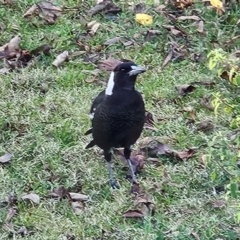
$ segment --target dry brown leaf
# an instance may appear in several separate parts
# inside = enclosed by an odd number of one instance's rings
[[[119,7],[118,7],[110,0],[104,0],[100,2],[95,6],[93,7],[88,11],[88,13],[90,16],[91,17],[96,14],[100,12],[102,12],[116,14],[122,11]]]
[[[200,104],[204,107],[210,110],[210,111],[214,111],[214,107],[212,103],[212,97],[210,96],[203,96],[200,100]]]
[[[74,201],[76,202],[71,202],[71,205],[75,214],[78,215],[82,214],[84,209],[84,204],[80,201]]]
[[[34,5],[26,11],[23,16],[24,17],[28,17],[38,13],[38,9],[37,5]]]
[[[130,192],[137,195],[138,194],[141,192],[140,185],[139,183],[135,182],[133,182],[131,187],[131,191]]]
[[[179,152],[177,151],[173,151],[179,159],[183,160],[184,159],[188,159],[190,158],[196,153],[195,150],[191,149],[186,150],[188,151],[179,151]]]
[[[103,44],[103,45],[108,46],[116,43],[120,41],[121,39],[121,37],[115,37],[113,38],[108,40],[104,43]]]
[[[168,53],[163,63],[162,64],[161,69],[163,70],[172,59],[173,55],[173,49],[171,48]]]
[[[31,54],[35,55],[39,55],[42,51],[43,54],[48,56],[49,54],[50,56],[50,50],[53,48],[48,44],[44,44],[40,46],[33,50],[31,50]]]
[[[148,30],[145,36],[144,37],[144,41],[147,42],[151,41],[155,36],[158,36],[162,34],[162,32],[158,30]]]
[[[213,207],[216,208],[220,208],[220,209],[225,207],[226,206],[226,202],[223,200],[215,200],[213,203]]]
[[[198,20],[198,27],[197,31],[201,33],[204,31],[204,23],[201,19],[199,22]]]
[[[183,85],[179,85],[175,86],[175,87],[179,94],[183,96],[194,91],[196,88],[195,86],[187,84],[181,84]]]
[[[56,188],[52,191],[54,192],[50,192],[49,195],[51,197],[63,198],[65,197],[70,198],[69,193],[69,189],[67,189],[61,186],[62,187]]]
[[[141,210],[137,210],[137,209],[135,210],[130,210],[126,211],[123,215],[123,217],[128,218],[143,218],[144,216],[144,215]]]
[[[154,215],[155,210],[155,206],[153,202],[153,197],[149,195],[145,194],[141,194],[143,195],[139,195],[137,196],[136,205],[138,210],[139,208],[145,217]]]
[[[58,16],[60,16],[62,12],[63,11],[61,7],[57,6],[50,2],[47,1],[37,2],[36,4],[39,10],[43,14],[41,14],[44,19],[50,24],[54,24]]]
[[[196,119],[196,110],[191,106],[187,106],[189,107],[184,107],[183,109],[184,111],[189,113],[189,119],[195,121]]]
[[[19,46],[21,41],[21,37],[18,35],[16,36],[9,41],[10,42],[0,47],[0,53],[3,53],[3,55],[5,58],[9,58],[16,57],[17,54],[19,54],[20,48]],[[1,55],[2,57],[2,54]]]
[[[29,200],[35,204],[39,204],[40,203],[40,199],[39,195],[38,195],[34,193],[30,193],[30,194],[23,195],[21,198],[24,200]]]
[[[143,169],[145,161],[145,157],[141,152],[136,154],[132,153],[130,158],[133,169],[135,173],[138,173]],[[124,156],[123,152],[121,150],[115,149],[114,151],[118,158],[120,159],[124,166],[128,168],[128,163],[125,157]],[[131,175],[130,171],[128,171],[127,177],[130,177]]]
[[[95,34],[100,26],[101,24],[99,22],[95,22],[91,27],[91,28],[89,32],[90,37],[91,36],[95,35]]]
[[[156,142],[156,143],[153,144],[155,145],[152,145],[141,148],[141,151],[145,152],[149,157],[154,158],[160,155],[166,155],[170,153],[171,153],[172,150],[171,150],[169,146],[165,144],[160,142]]]
[[[205,132],[209,132],[213,130],[214,130],[215,127],[212,121],[213,120],[206,119],[208,120],[205,120],[199,123],[197,127],[197,130],[200,131]]]
[[[157,130],[154,123],[153,116],[150,112],[146,111],[145,114],[145,121],[144,128],[152,130],[155,130],[153,131]]]
[[[104,70],[110,72],[119,64],[122,63],[121,61],[110,57],[110,58],[107,59],[103,61],[100,61],[98,64],[98,66],[100,70]]]
[[[191,0],[176,0],[175,5],[177,8],[185,8],[190,7],[193,3],[193,1]]]
[[[69,193],[71,200],[78,201],[87,201],[89,198],[89,196],[83,194],[70,192]]]
[[[199,21],[200,19],[198,16],[194,15],[190,16],[181,16],[176,19],[179,20],[192,20]]]
[[[64,51],[63,53],[59,54],[53,62],[52,65],[56,66],[57,67],[58,67],[66,61],[68,61],[68,51]]]
[[[6,154],[0,157],[0,163],[3,163],[1,164],[6,163],[7,163],[12,159],[13,155],[9,153],[6,153]]]
[[[13,207],[9,209],[7,215],[5,219],[5,223],[9,223],[12,218],[17,214],[18,210],[19,209],[15,206],[13,206]]]
[[[99,80],[96,78],[93,77],[85,79],[86,84],[87,83],[91,83],[96,82]]]

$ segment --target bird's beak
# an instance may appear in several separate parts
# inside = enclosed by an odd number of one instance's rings
[[[130,76],[135,75],[137,75],[146,71],[146,69],[142,67],[138,66],[131,66],[132,70],[128,73]]]

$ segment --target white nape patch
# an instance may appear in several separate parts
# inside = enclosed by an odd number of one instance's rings
[[[92,120],[94,117],[94,112],[89,114],[89,118]]]
[[[93,111],[89,114],[89,118],[92,120],[94,117],[94,113],[95,115],[96,108],[93,108]]]
[[[105,92],[106,95],[112,95],[113,90],[114,86],[114,72],[111,72],[109,80],[108,79],[108,84],[106,89]]]

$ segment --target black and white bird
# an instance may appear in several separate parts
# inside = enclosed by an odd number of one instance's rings
[[[136,182],[136,177],[130,161],[131,147],[137,140],[142,132],[145,120],[145,108],[143,99],[140,93],[135,88],[135,82],[138,75],[146,71],[143,67],[138,66],[132,62],[124,62],[115,67],[110,76],[106,90],[102,91],[94,100],[91,107],[90,114],[92,121],[92,128],[85,133],[88,134],[92,133],[93,139],[85,148],[90,148],[96,145],[104,150],[104,156],[106,160],[110,178],[110,185],[114,188],[119,188],[117,183],[113,175],[113,171],[111,165],[111,148],[124,147],[124,155],[128,163],[133,183]]]

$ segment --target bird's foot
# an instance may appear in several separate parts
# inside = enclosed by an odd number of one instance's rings
[[[114,179],[110,179],[110,184],[113,189],[120,189],[120,188],[116,180]]]

